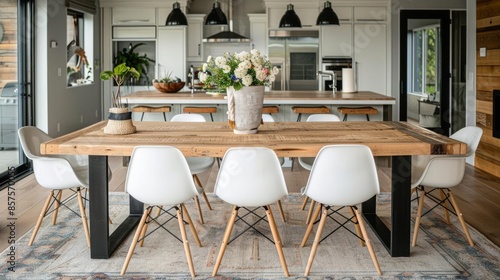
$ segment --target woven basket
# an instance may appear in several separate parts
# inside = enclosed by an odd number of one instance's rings
[[[118,108],[114,107],[109,109],[109,113],[107,125],[104,129],[104,133],[109,134],[122,135],[135,133],[137,128],[133,125],[131,117],[131,112],[129,112],[128,108]]]

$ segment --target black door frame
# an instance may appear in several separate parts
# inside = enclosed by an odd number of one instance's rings
[[[407,57],[408,43],[407,36],[409,19],[440,19],[441,49],[441,78],[440,103],[440,118],[441,127],[430,129],[442,134],[448,136],[450,129],[450,118],[451,114],[450,107],[450,98],[451,94],[450,87],[451,80],[450,63],[450,34],[451,14],[450,10],[401,10],[400,15],[400,88],[400,121],[407,121],[407,73],[408,61]]]
[[[17,1],[17,54],[18,104],[18,127],[29,125],[34,125],[34,95],[33,95],[35,71],[34,70],[35,56],[34,52],[35,48],[35,0],[24,0],[22,1]],[[19,159],[19,165],[10,167],[7,171],[0,170],[0,190],[12,185],[19,180],[32,172],[31,162],[25,156],[20,145],[18,145]]]

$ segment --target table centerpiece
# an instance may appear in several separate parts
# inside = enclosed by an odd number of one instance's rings
[[[273,67],[268,58],[260,53],[261,52],[255,49],[249,52],[244,51],[239,53],[226,53],[222,56],[216,57],[215,59],[211,56],[207,57],[207,62],[202,65],[202,70],[199,74],[199,79],[207,87],[216,87],[227,92],[228,108],[228,117],[229,125],[235,134],[253,134],[258,132],[258,128],[262,121],[262,111],[265,86],[270,86],[279,72],[278,67]]]

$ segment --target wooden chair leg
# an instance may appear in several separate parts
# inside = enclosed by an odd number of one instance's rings
[[[315,201],[311,199],[310,209],[309,209],[306,220],[306,224],[309,224],[311,221],[311,217],[315,207],[316,201]],[[312,221],[314,222],[314,218]]]
[[[150,209],[145,209],[145,210],[142,216],[132,242],[127,255],[123,266],[120,275],[124,275],[127,269],[132,256],[139,238],[142,232],[142,229],[145,223],[148,216],[149,210]]]
[[[54,205],[54,210],[52,220],[52,225],[55,225],[56,223],[58,212],[60,206],[60,202],[62,195],[62,190],[58,190],[57,193]]]
[[[183,215],[186,219],[188,223],[193,236],[196,242],[199,247],[202,247],[201,242],[198,235],[191,218],[189,214],[187,209],[184,204],[181,204],[182,212],[183,210]]]
[[[281,200],[278,200],[277,203],[278,209],[283,222],[286,223],[286,217],[285,219],[284,209],[283,211]]]
[[[455,199],[451,191],[448,192],[451,202],[455,210],[455,212],[464,230],[464,232],[467,238],[470,245],[470,246],[474,246],[474,243],[471,237],[467,227],[466,223]]]
[[[198,196],[195,196],[194,198],[198,213],[201,224],[204,224],[203,214],[202,213],[199,200]]]
[[[286,262],[283,252],[282,247],[282,243],[272,212],[270,207],[266,205],[265,210],[266,208],[266,213],[275,244],[280,260],[284,273],[286,277],[289,277],[289,273]]]
[[[230,236],[236,219],[237,217],[238,211],[236,206],[233,206],[233,208],[230,219],[229,220],[226,229],[217,258],[212,274],[212,278],[216,276],[219,268]]]
[[[309,237],[309,236],[312,231],[314,224],[314,222],[310,222],[312,223],[308,223],[308,227],[301,243],[301,247],[304,247],[306,242]],[[321,211],[322,206],[320,205],[315,211],[313,215],[312,219],[315,220],[317,219]]]
[[[309,198],[306,196],[305,197],[303,203],[301,207],[301,210],[304,210],[308,201]]]
[[[322,232],[325,224],[326,218],[328,214],[328,210],[320,205],[319,209],[320,208],[322,208],[322,212],[320,221],[314,241],[312,246],[310,255],[306,266],[306,270],[305,271],[304,276],[308,276],[315,256],[316,251],[320,241]]]
[[[184,225],[183,215],[181,210],[177,207],[177,214],[179,226],[183,243],[186,256],[190,272],[192,277],[194,278],[195,276],[195,272],[191,254],[188,239],[187,241],[187,236],[186,231]]]
[[[353,208],[354,207],[349,207],[350,212],[353,217],[354,215],[354,219],[355,229],[358,236],[362,236],[362,234],[359,223],[357,216],[354,211]],[[362,241],[364,240],[358,239],[361,246],[363,247],[365,246],[365,242]]]
[[[206,195],[205,191],[203,191],[202,194],[205,201],[209,209],[209,210],[213,210],[213,209]],[[197,185],[198,186],[203,189],[204,189],[202,184],[197,175],[193,175],[194,180]]]
[[[152,211],[154,207],[150,207],[148,210],[147,215],[148,215],[142,230],[140,237],[141,240],[139,246],[142,247],[143,247],[144,242],[148,227],[150,220],[151,222],[151,218],[150,216]]]
[[[77,197],[80,210],[81,217],[83,225],[86,238],[88,247],[90,247],[90,237],[88,224],[82,197],[80,189],[78,189],[77,192]]]
[[[368,249],[374,265],[377,271],[378,275],[382,275],[382,274],[377,258],[373,249],[373,247],[371,241],[368,236],[365,225],[364,226],[364,221],[358,210],[354,210],[356,216],[359,223],[360,229],[361,227],[362,236],[365,241],[366,245]]]
[[[43,207],[36,224],[34,228],[33,232],[28,245],[31,246],[33,246],[32,245],[40,227],[44,217],[45,217],[47,211],[51,200],[54,193],[54,191],[50,191],[50,192]]]
[[[445,208],[447,205],[446,201],[444,201],[443,204],[442,204],[445,217],[446,222],[449,226],[451,224],[450,217],[448,210]],[[440,192],[440,196],[441,200],[444,200],[446,197],[446,195],[443,189],[440,189],[439,192]]]
[[[163,210],[163,206],[158,206],[158,209],[156,213],[155,218],[157,218],[161,213],[162,208]]]
[[[416,245],[416,241],[418,236],[418,232],[421,218],[423,207],[425,195],[425,191],[422,190],[422,191],[419,198],[418,204],[418,208],[416,216],[415,225],[414,230],[412,243],[412,247],[415,247]]]

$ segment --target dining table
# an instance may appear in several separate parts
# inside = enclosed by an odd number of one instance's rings
[[[377,203],[376,196],[362,204],[361,210],[365,219],[392,257],[410,257],[411,169],[411,157],[415,155],[465,155],[467,148],[466,144],[406,122],[388,121],[354,122],[285,122],[265,123],[260,126],[257,134],[238,135],[234,133],[227,123],[219,122],[194,123],[182,122],[133,122],[137,129],[136,133],[124,135],[113,135],[104,133],[105,120],[41,144],[41,153],[47,155],[89,155],[89,217],[91,241],[90,257],[94,259],[108,259],[139,222],[144,207],[142,203],[129,196],[129,216],[110,234],[109,218],[108,183],[108,156],[131,156],[133,150],[136,146],[147,145],[164,145],[177,147],[186,157],[222,157],[230,147],[267,147],[273,149],[279,157],[314,157],[323,146],[338,144],[360,144],[368,146],[375,157],[381,156],[390,157],[391,175],[391,208],[387,226],[377,213]]]

